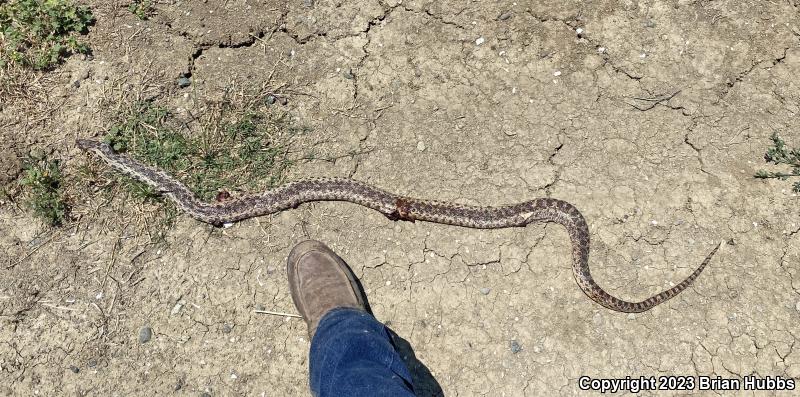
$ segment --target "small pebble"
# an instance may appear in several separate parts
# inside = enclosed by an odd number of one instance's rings
[[[733,238],[729,238],[731,239],[727,240],[727,244],[732,246],[737,244]],[[800,301],[798,304],[800,305]],[[800,311],[800,307],[798,310]]]
[[[575,30],[577,35],[581,35],[583,32],[584,31],[583,28],[578,28]]]
[[[228,324],[223,324],[222,329],[222,333],[227,334],[231,332],[232,330],[231,326]]]
[[[511,340],[510,345],[511,352],[515,354],[523,350],[521,345],[515,340]]]
[[[800,301],[798,301],[795,308],[796,308],[797,311],[800,312]]]
[[[191,80],[187,77],[181,77],[177,79],[177,85],[181,88],[185,88],[191,85]]]
[[[606,50],[606,48],[604,47],[598,47],[597,49],[599,53],[604,53]]]
[[[480,293],[484,295],[488,295],[491,291],[491,289],[486,287],[482,288],[480,288]]]
[[[355,76],[352,71],[352,69],[348,68],[343,73],[343,77],[347,79],[352,80],[356,77]]]
[[[275,104],[276,100],[275,96],[271,95],[268,95],[265,99],[265,103],[269,105]]]
[[[279,97],[278,100],[279,103],[284,106],[288,104],[288,99],[284,97]]]
[[[310,8],[314,6],[314,0],[304,0],[304,4],[305,6]]]
[[[561,75],[561,71],[556,71],[552,74],[555,76],[556,76],[556,77]]]
[[[181,389],[183,385],[183,381],[182,379],[178,379],[174,387],[174,390],[177,391]]]
[[[149,341],[151,339],[152,335],[152,330],[149,326],[145,326],[140,329],[139,336],[138,338],[140,343],[145,343]]]
[[[485,42],[485,41],[484,37],[479,37],[479,38],[475,40],[475,44],[479,46]]]
[[[630,320],[632,320],[636,318],[635,314],[633,313],[629,313],[631,314],[628,314],[627,318]]]
[[[76,374],[79,373],[80,369],[78,367],[74,366],[70,366],[69,368],[72,372]]]
[[[180,312],[182,308],[185,304],[185,302],[181,300],[182,301],[178,301],[174,306],[171,311],[171,315],[176,315]]]
[[[87,364],[88,367],[93,368],[97,366],[97,360],[93,358],[94,359],[90,359]]]
[[[511,19],[512,14],[510,11],[508,11],[499,15],[498,19],[501,20],[508,20],[510,17]]]
[[[426,148],[426,147],[424,143],[425,142],[419,141],[417,145],[417,149],[420,151],[424,151]]]

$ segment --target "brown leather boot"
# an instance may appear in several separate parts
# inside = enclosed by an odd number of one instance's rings
[[[323,243],[313,240],[307,240],[296,245],[288,256],[287,265],[288,280],[293,301],[299,312],[307,323],[309,338],[312,338],[323,315],[334,308],[347,307],[366,311],[365,300],[356,282],[356,277],[344,261]]]

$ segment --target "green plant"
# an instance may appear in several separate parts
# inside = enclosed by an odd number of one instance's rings
[[[279,110],[270,109],[258,101],[251,101],[244,104],[225,103],[209,110],[209,114],[196,131],[186,131],[184,125],[165,109],[148,102],[135,104],[124,118],[111,127],[104,139],[117,151],[123,151],[144,162],[158,167],[179,178],[202,200],[214,200],[221,191],[238,189],[255,191],[271,187],[282,181],[283,174],[294,162],[289,156],[289,146],[293,138],[304,130],[293,125],[288,116]],[[133,197],[151,199],[160,197],[148,186],[124,177],[126,188]]]
[[[784,141],[775,132],[771,138],[774,146],[768,149],[764,157],[767,163],[772,163],[776,165],[788,165],[792,168],[790,172],[768,172],[764,170],[759,170],[754,176],[761,179],[776,178],[780,180],[785,180],[791,177],[800,176],[800,148],[788,149]],[[800,193],[800,182],[793,183],[793,191]]]
[[[87,8],[73,5],[70,0],[10,0],[0,2],[0,67],[15,64],[40,70],[51,68],[71,53],[89,53],[89,46],[78,41],[76,34],[87,33],[88,27],[94,20],[91,11]]]
[[[62,176],[58,160],[37,159],[32,161],[26,165],[24,175],[20,182],[22,186],[28,189],[28,197],[26,203],[34,212],[36,216],[54,227],[62,224],[66,218],[67,208],[61,191],[62,187]]]
[[[154,11],[153,2],[150,0],[134,0],[128,5],[128,10],[142,20],[146,20],[152,15]]]

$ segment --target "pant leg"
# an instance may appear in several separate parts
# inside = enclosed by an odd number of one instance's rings
[[[316,396],[414,396],[411,375],[394,346],[385,327],[371,315],[359,310],[343,308],[333,310],[323,316],[311,343],[310,356],[310,384],[312,393]]]

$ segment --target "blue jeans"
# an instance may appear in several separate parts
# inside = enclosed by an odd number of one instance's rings
[[[409,371],[396,350],[384,325],[376,320],[373,316],[360,310],[341,308],[332,310],[323,316],[313,337],[310,350],[310,385],[312,393],[316,396],[414,396],[411,376]]]

